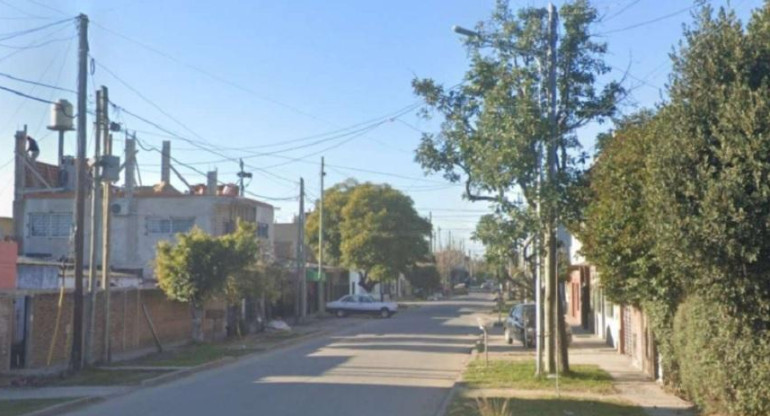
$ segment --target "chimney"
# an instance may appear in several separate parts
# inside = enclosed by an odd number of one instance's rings
[[[171,183],[170,182],[170,148],[171,146],[170,141],[163,141],[162,146],[161,176],[161,181],[167,184]]]
[[[218,182],[217,177],[217,170],[207,172],[207,187],[206,194],[214,196],[217,195]]]

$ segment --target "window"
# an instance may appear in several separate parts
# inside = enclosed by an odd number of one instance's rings
[[[28,226],[29,230],[29,235],[33,237],[69,237],[71,233],[72,223],[72,213],[30,213]]]
[[[190,231],[193,227],[195,222],[195,218],[171,218],[171,228],[173,233],[182,233]]]
[[[51,215],[51,222],[50,229],[52,237],[68,237],[71,235],[72,225],[72,215],[68,213],[56,213]]]
[[[263,238],[269,238],[269,224],[265,223],[259,223],[258,221],[257,226],[257,236]]]
[[[151,234],[171,234],[189,232],[195,224],[195,218],[193,217],[168,218],[148,217],[146,220],[146,224],[147,232]]]
[[[355,300],[353,296],[346,296],[340,301],[345,302],[355,302]]]
[[[43,213],[30,213],[29,216],[29,232],[30,236],[37,237],[44,237],[48,236],[49,230],[49,214]]]
[[[161,218],[147,218],[146,225],[148,233],[153,234],[171,234],[171,222],[169,219]]]

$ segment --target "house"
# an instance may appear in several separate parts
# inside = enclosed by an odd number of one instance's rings
[[[175,234],[188,231],[195,227],[213,235],[222,235],[233,231],[238,220],[256,223],[258,238],[272,254],[274,207],[266,203],[240,196],[238,187],[232,184],[218,185],[217,172],[208,172],[208,184],[188,185],[189,189],[183,192],[169,185],[170,169],[170,143],[165,141],[161,172],[161,182],[154,186],[134,186],[135,163],[131,157],[126,162],[123,186],[110,186],[111,200],[109,207],[111,218],[110,267],[113,272],[138,276],[137,284],[145,286],[154,284],[154,259],[158,242],[173,240]],[[15,225],[14,234],[21,257],[55,262],[73,257],[73,221],[75,165],[74,159],[65,156],[57,166],[28,160],[22,150],[16,156],[14,215]],[[91,233],[90,224],[90,197],[85,209],[85,247],[88,252]],[[126,139],[127,154],[133,154],[133,139]],[[20,144],[17,134],[17,149],[24,149],[23,138]],[[101,232],[99,223],[96,230],[99,238]],[[86,267],[90,267],[87,254],[85,258]],[[101,268],[100,262],[93,267]]]
[[[0,241],[5,240],[6,238],[10,239],[14,234],[14,227],[13,218],[5,217],[0,217]]]
[[[607,299],[601,285],[600,272],[584,258],[580,252],[582,245],[579,240],[572,238],[572,244],[566,285],[567,317],[571,324],[578,325],[605,340],[607,344],[628,357],[632,364],[650,377],[662,379],[660,371],[659,358],[648,316],[638,307],[631,305],[617,305]]]

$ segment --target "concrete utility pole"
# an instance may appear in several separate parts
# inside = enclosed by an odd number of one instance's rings
[[[83,280],[85,200],[86,168],[87,99],[88,51],[89,50],[87,33],[88,23],[88,17],[83,14],[78,15],[79,40],[77,116],[77,144],[75,208],[75,233],[74,244],[75,252],[74,265],[75,283],[73,317],[73,333],[70,366],[75,371],[82,369],[83,335]]]
[[[91,196],[91,206],[89,246],[89,277],[88,282],[89,300],[86,304],[86,317],[87,329],[85,335],[85,346],[84,361],[86,365],[90,364],[94,358],[92,354],[93,348],[93,337],[95,322],[95,313],[97,294],[96,280],[98,251],[99,247],[98,239],[100,235],[99,231],[101,212],[101,205],[99,204],[101,187],[100,178],[100,142],[101,132],[106,126],[103,118],[104,110],[104,102],[101,90],[96,90],[96,104],[95,123],[96,138],[94,142],[94,151],[92,171]]]
[[[555,204],[551,202],[546,207],[546,254],[547,258],[546,291],[545,329],[547,340],[545,347],[546,355],[546,372],[551,373],[556,372],[556,342],[558,316],[557,307],[558,300],[557,259],[556,254],[557,250],[556,227],[557,212]],[[556,174],[557,130],[556,108],[557,104],[556,79],[557,51],[557,31],[558,19],[557,12],[553,4],[549,4],[548,11],[549,21],[548,62],[548,88],[550,137],[547,143],[546,150],[547,177],[546,184],[549,190],[554,187]]]
[[[433,229],[432,216],[432,212],[433,211],[429,212],[429,222],[431,230],[430,239],[430,250],[431,254],[435,253],[435,245],[434,247],[435,236],[434,238],[435,233]]]
[[[323,156],[321,159],[320,182],[320,194],[319,217],[319,240],[318,263],[318,309],[319,313],[325,312],[325,293],[324,286],[326,282],[323,278],[323,247],[324,239],[323,241],[324,199],[324,178],[326,174],[325,169],[325,161]]]
[[[296,281],[297,297],[295,307],[295,323],[305,316],[306,312],[306,301],[307,297],[306,290],[305,267],[304,238],[304,179],[300,177],[299,213],[297,219],[297,228],[296,265],[297,283]]]
[[[242,198],[245,194],[244,178],[252,178],[252,173],[250,172],[245,172],[244,169],[244,164],[242,159],[239,159],[240,166],[240,170],[237,176],[239,177],[239,194]]]
[[[111,212],[110,208],[111,198],[111,183],[108,177],[104,177],[102,184],[103,189],[102,210],[102,231],[103,235],[102,240],[102,286],[104,290],[105,301],[104,306],[104,361],[108,363],[111,361],[111,336],[110,325],[111,297],[110,264],[111,230]],[[104,148],[104,156],[112,156],[112,136],[110,132],[110,125],[108,109],[109,100],[107,87],[101,86],[103,103],[102,114],[103,126],[101,131]],[[98,136],[95,141],[99,140]]]
[[[24,200],[25,178],[26,139],[27,137],[27,126],[25,125],[23,130],[17,131],[15,135],[15,150],[14,154],[15,158],[14,189],[13,215],[14,221],[14,233],[16,238],[18,254],[23,254],[24,219]]]
[[[171,151],[170,149],[171,145],[171,141],[162,141],[161,164],[161,181],[166,184],[170,184],[170,155]]]

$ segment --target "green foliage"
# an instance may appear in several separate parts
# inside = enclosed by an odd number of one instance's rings
[[[350,194],[348,202],[342,211],[343,220],[340,226],[342,264],[362,272],[362,285],[369,290],[377,282],[396,278],[399,273],[406,273],[411,266],[427,257],[429,250],[427,238],[431,231],[430,223],[416,212],[412,199],[387,185],[378,185],[367,183],[354,187]]]
[[[344,219],[342,213],[343,209],[347,205],[351,191],[359,184],[354,179],[348,179],[347,181],[339,183],[330,188],[325,190],[323,207],[324,211],[324,263],[328,264],[339,265],[341,260],[341,247],[342,239],[340,226]],[[319,210],[317,208],[306,217],[305,238],[306,242],[311,248],[313,255],[318,254],[319,238]]]
[[[435,265],[417,265],[409,270],[405,277],[414,288],[419,290],[424,295],[429,294],[441,288],[441,277],[438,270]]]
[[[393,279],[427,257],[429,249],[427,239],[431,231],[429,222],[417,214],[412,199],[387,185],[380,185],[369,183],[360,184],[351,179],[326,190],[324,200],[324,262],[359,270],[362,274],[362,283],[368,291],[379,281]],[[317,207],[306,219],[306,241],[316,253],[318,249],[319,211]]]
[[[584,157],[574,133],[576,129],[592,121],[601,121],[613,114],[623,89],[616,83],[608,82],[601,90],[596,87],[597,78],[609,72],[610,68],[602,61],[607,45],[595,42],[588,31],[598,18],[596,11],[587,1],[579,0],[562,5],[560,12],[563,28],[558,45],[557,78],[557,124],[551,127],[548,118],[548,100],[544,92],[548,15],[543,8],[523,8],[513,14],[507,1],[499,0],[490,20],[476,26],[482,37],[467,39],[471,63],[463,85],[456,88],[446,88],[430,79],[414,79],[413,84],[414,92],[426,102],[425,117],[439,113],[443,119],[440,134],[424,134],[415,158],[427,172],[440,173],[451,182],[465,181],[465,197],[473,201],[490,201],[503,206],[504,210],[533,209],[535,201],[566,207],[566,190],[577,177],[576,173]],[[538,153],[549,143],[559,149],[558,174],[540,193],[535,186],[538,176]],[[509,196],[513,190],[521,190],[529,204],[521,208]]]
[[[758,330],[747,320],[732,315],[728,305],[711,301],[701,297],[695,296],[687,299],[680,307],[674,321],[673,341],[675,352],[679,360],[679,373],[683,389],[708,413],[729,414],[755,416],[770,414],[770,391],[767,387],[770,383],[770,334],[765,330]]]
[[[603,285],[613,300],[641,305],[650,316],[668,380],[706,410],[735,415],[758,415],[770,412],[770,398],[766,388],[770,371],[770,183],[770,70],[770,7],[764,6],[754,14],[748,26],[742,25],[731,11],[701,5],[694,26],[686,29],[684,39],[674,54],[669,101],[659,107],[655,114],[643,113],[622,121],[614,137],[603,136],[601,151],[589,177],[591,199],[581,237],[587,257],[599,266]]]
[[[195,227],[188,233],[177,234],[177,243],[162,241],[158,243],[156,259],[156,271],[160,287],[170,299],[192,303],[195,307],[200,307],[206,299],[222,293],[228,279],[241,271],[255,260],[258,252],[255,225],[239,221],[237,229],[234,233],[219,237],[212,236]]]

